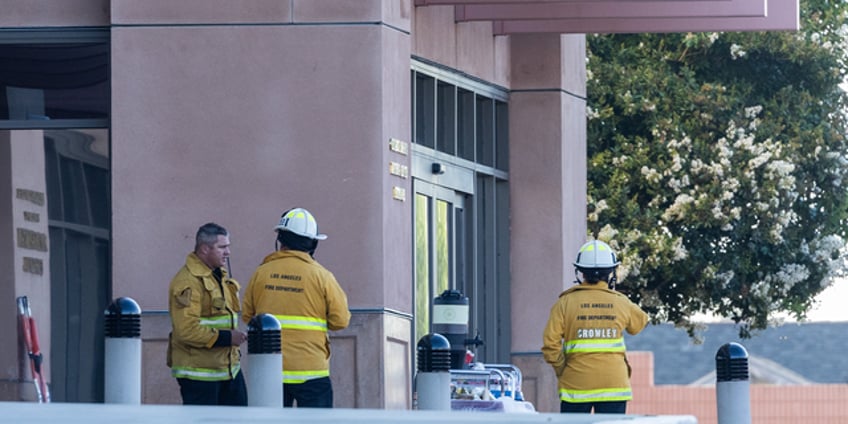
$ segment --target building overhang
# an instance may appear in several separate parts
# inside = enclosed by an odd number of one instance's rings
[[[795,31],[799,30],[799,0],[415,0],[416,6],[443,5],[453,5],[455,10],[455,20],[459,22],[482,21],[491,21],[496,35],[523,33],[654,33],[679,32]]]

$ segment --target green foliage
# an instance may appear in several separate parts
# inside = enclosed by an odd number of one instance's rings
[[[693,316],[704,313],[727,317],[740,324],[740,334],[747,338],[752,330],[763,329],[780,313],[803,318],[814,296],[847,271],[845,245],[848,216],[848,169],[846,133],[846,94],[841,86],[846,76],[846,2],[802,0],[802,32],[601,35],[587,35],[588,67],[589,234],[610,243],[619,252],[621,289],[653,315],[655,322],[671,322],[694,331]]]

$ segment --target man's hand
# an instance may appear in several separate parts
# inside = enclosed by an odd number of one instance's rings
[[[246,333],[239,330],[231,330],[231,344],[234,346],[238,346],[242,344],[246,341],[247,337]]]
[[[564,371],[566,367],[566,362],[564,357],[562,357],[561,360],[556,363],[557,364],[552,364],[553,367],[555,371],[556,377],[560,377]]]

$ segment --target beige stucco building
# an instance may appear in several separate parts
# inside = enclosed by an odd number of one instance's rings
[[[15,297],[29,296],[38,325],[54,400],[70,402],[103,400],[103,310],[117,297],[131,297],[142,307],[143,403],[179,403],[178,388],[164,363],[168,331],[166,286],[193,246],[194,232],[203,222],[214,221],[231,230],[233,277],[245,284],[262,258],[274,248],[273,227],[284,210],[298,206],[311,210],[329,239],[320,243],[316,258],[335,274],[348,296],[353,319],[349,328],[332,334],[332,374],[338,407],[411,409],[416,340],[429,331],[432,298],[450,287],[470,297],[470,337],[478,332],[485,343],[477,352],[479,361],[517,364],[524,373],[524,394],[541,411],[557,410],[554,376],[540,358],[541,330],[557,294],[573,280],[572,255],[586,239],[585,32],[789,29],[797,28],[798,0],[647,1],[615,0],[607,2],[462,0],[5,0],[0,15],[0,265],[6,272],[0,277],[1,333],[16,334]],[[0,347],[0,400],[32,399],[32,387],[20,347],[7,342]]]

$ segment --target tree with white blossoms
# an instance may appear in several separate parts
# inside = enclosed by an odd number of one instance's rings
[[[696,323],[691,319],[700,314],[716,315],[737,321],[742,338],[769,326],[780,314],[802,319],[813,303],[813,297],[846,272],[846,218],[848,214],[848,143],[846,139],[846,93],[841,87],[846,75],[847,52],[846,1],[801,0],[801,32],[588,35],[588,223],[590,236],[609,242],[623,262],[618,271],[619,289],[649,312],[655,322],[672,322],[695,335]]]

